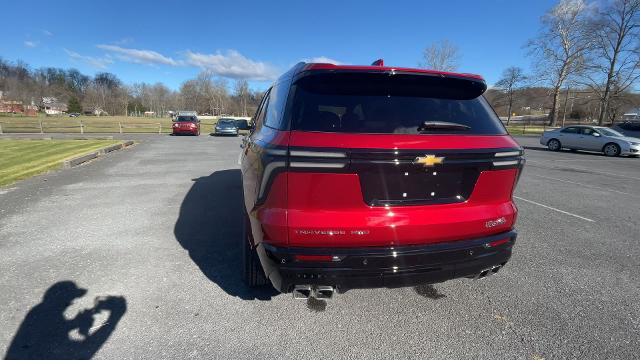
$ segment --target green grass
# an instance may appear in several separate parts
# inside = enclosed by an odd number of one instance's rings
[[[65,159],[91,152],[103,147],[122,142],[115,140],[0,140],[0,186],[4,186],[29,177],[60,167]]]
[[[81,116],[73,118],[67,116],[35,117],[30,117],[20,116],[10,117],[0,116],[0,126],[3,133],[41,133],[41,123],[43,133],[81,133],[80,123],[82,122],[84,133],[119,133],[122,129],[122,133],[162,133],[166,134],[171,133],[172,122],[170,118],[135,117],[117,116],[104,116],[100,117],[90,116]],[[201,133],[206,134],[211,133],[217,120],[201,120]]]
[[[508,126],[507,127],[508,132],[512,135],[524,135],[537,136],[542,135],[543,131],[544,133],[545,128],[540,126],[528,126],[524,127],[521,125],[510,126],[512,125]]]

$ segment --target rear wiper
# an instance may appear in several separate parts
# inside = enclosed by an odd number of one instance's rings
[[[431,121],[426,121],[417,129],[418,133],[435,131],[444,130],[470,130],[471,127],[463,124],[451,122]]]

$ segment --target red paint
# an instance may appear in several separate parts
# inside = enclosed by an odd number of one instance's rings
[[[511,191],[517,171],[514,169],[482,172],[469,199],[463,203],[438,205],[383,207],[369,207],[362,199],[359,180],[357,174],[340,174],[291,172],[286,175],[288,179],[288,204],[287,208],[289,245],[299,247],[357,247],[426,244],[440,242],[475,238],[497,234],[512,229],[517,214],[510,197]],[[485,226],[487,220],[503,217],[507,220],[505,224],[489,228]],[[335,230],[333,235],[311,235],[299,230]],[[357,235],[358,231],[369,231],[364,235]]]
[[[333,261],[333,257],[330,255],[296,255],[295,258],[296,261],[311,262],[329,262]]]
[[[174,122],[172,126],[172,133],[175,135],[181,134],[200,135],[200,122],[182,121],[179,122]]]

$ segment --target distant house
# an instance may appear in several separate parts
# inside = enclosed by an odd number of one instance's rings
[[[155,112],[151,111],[145,111],[144,114],[145,117],[151,117],[155,116]]]
[[[58,115],[67,112],[67,104],[59,101],[54,97],[42,97],[42,107],[44,111],[47,115]]]
[[[0,100],[0,113],[23,113],[24,111],[24,106],[22,102],[22,101]]]
[[[0,90],[0,113],[23,114],[29,116],[37,116],[37,107],[32,105],[24,105],[22,101],[10,100],[5,100],[3,97],[4,93]]]

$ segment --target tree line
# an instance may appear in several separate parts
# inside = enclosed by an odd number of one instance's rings
[[[201,114],[251,116],[257,107],[263,95],[262,91],[250,89],[247,80],[237,80],[231,85],[227,79],[215,76],[211,72],[203,71],[194,78],[183,82],[178,90],[172,90],[160,82],[153,84],[143,83],[125,84],[113,73],[101,72],[92,77],[84,74],[75,69],[65,69],[50,67],[31,69],[26,63],[19,61],[13,63],[0,58],[0,89],[6,99],[21,101],[25,104],[41,105],[42,97],[54,97],[67,106],[67,112],[91,112],[97,114],[122,115],[142,115],[146,112],[151,112],[157,116],[167,116],[169,111],[186,110],[194,110]]]
[[[543,110],[548,114],[548,124],[555,127],[559,120],[571,117],[594,119],[601,125],[618,120],[624,110],[640,106],[640,99],[634,91],[640,77],[640,0],[613,0],[609,1],[561,0],[541,18],[541,28],[538,34],[524,45],[532,62],[532,74],[527,74],[519,67],[510,67],[504,70],[501,79],[485,94],[497,111],[509,119],[517,107],[519,113]],[[456,70],[461,55],[457,47],[448,41],[443,41],[425,48],[423,66],[433,69],[449,71]]]

